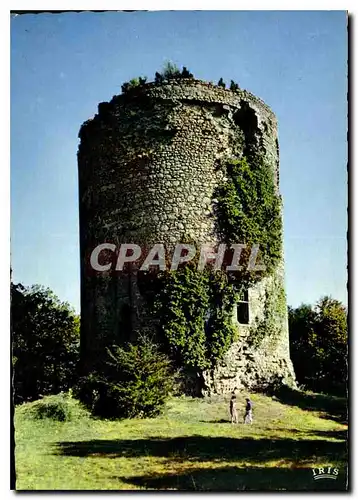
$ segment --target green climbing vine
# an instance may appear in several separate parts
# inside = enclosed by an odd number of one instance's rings
[[[250,155],[250,160],[244,157],[240,159],[230,159],[224,165],[226,172],[226,182],[219,186],[215,194],[217,201],[216,213],[217,217],[217,228],[222,240],[228,244],[237,243],[247,244],[248,249],[246,253],[242,253],[247,264],[248,254],[253,245],[258,245],[260,260],[266,268],[258,272],[249,272],[246,265],[241,272],[231,273],[231,278],[241,290],[249,287],[268,276],[274,276],[274,272],[282,258],[282,232],[281,199],[277,193],[272,170],[267,164],[262,154],[257,152]],[[265,288],[265,294],[263,318],[257,324],[252,326],[247,341],[248,345],[254,348],[258,348],[265,337],[270,337],[273,341],[280,333],[281,320],[285,313],[286,305],[284,289],[273,277],[273,285]]]
[[[193,266],[188,265],[183,268],[167,274],[162,290],[155,299],[155,308],[157,315],[160,319],[160,333],[170,353],[179,365],[192,367],[205,368],[207,363],[206,352],[205,316],[209,306],[208,279],[207,273],[196,272]]]
[[[256,155],[249,161],[245,158],[228,160],[225,165],[226,173],[228,180],[219,187],[214,195],[217,200],[217,206],[216,210],[218,231],[223,241],[227,243],[240,243],[248,245],[259,245],[260,254],[263,262],[266,267],[266,273],[260,273],[255,277],[260,280],[264,275],[270,274],[281,259],[282,253],[281,241],[282,240],[281,198],[276,192],[272,170],[266,163],[262,155]],[[253,272],[251,278],[254,278]]]
[[[250,334],[247,339],[247,345],[256,349],[260,347],[264,338],[270,338],[270,348],[274,348],[278,337],[281,333],[281,327],[287,311],[286,296],[283,287],[274,280],[271,286],[266,287],[265,292],[264,309],[264,313],[263,317],[259,323],[250,328]]]
[[[197,270],[197,261],[182,266],[176,271],[162,273],[154,278],[147,277],[147,283],[143,286],[142,276],[142,289],[145,293],[157,319],[160,339],[177,364],[188,368],[201,369],[211,368],[221,359],[237,336],[237,332],[232,320],[232,315],[236,297],[236,291],[229,281],[226,273],[208,268],[203,271]]]

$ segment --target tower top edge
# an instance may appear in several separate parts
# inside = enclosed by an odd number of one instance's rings
[[[114,95],[109,102],[103,102],[98,105],[98,113],[83,124],[84,125],[101,115],[103,109],[110,110],[122,104],[128,105],[134,105],[139,102],[141,97],[145,97],[160,101],[187,102],[193,101],[204,105],[213,105],[217,104],[226,105],[239,109],[244,101],[255,109],[259,114],[271,121],[273,126],[277,128],[277,120],[275,115],[269,106],[260,98],[248,91],[244,89],[231,90],[206,81],[192,78],[184,78],[176,79],[172,78],[161,83],[149,82],[131,89],[125,93]]]

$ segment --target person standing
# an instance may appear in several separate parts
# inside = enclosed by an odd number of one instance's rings
[[[250,399],[248,398],[246,398],[246,403],[244,419],[244,424],[248,423],[252,424],[252,403]]]
[[[237,404],[236,399],[236,395],[234,390],[231,394],[230,407],[231,422],[232,424],[236,423],[237,425],[238,421],[237,407],[236,404]]]

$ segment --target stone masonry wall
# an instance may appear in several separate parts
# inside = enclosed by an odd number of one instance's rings
[[[220,161],[244,154],[246,138],[254,136],[264,147],[267,162],[279,188],[277,126],[275,116],[262,101],[244,90],[230,91],[196,80],[176,80],[159,86],[148,84],[125,95],[116,96],[108,103],[100,103],[97,116],[83,124],[80,133],[81,142],[78,153],[79,175],[81,264],[81,305],[82,317],[81,340],[82,358],[92,365],[108,344],[121,342],[129,324],[139,328],[147,323],[145,306],[141,299],[135,276],[120,276],[112,272],[97,274],[90,270],[89,255],[96,245],[104,242],[145,244],[164,243],[169,247],[189,239],[202,243],[217,243],[214,192],[219,183],[226,182]],[[284,293],[283,262],[275,277],[265,279],[249,291],[251,320],[249,326],[237,325],[240,332],[240,341],[232,346],[225,359],[215,372],[204,374],[208,392],[225,392],[235,387],[262,385],[277,374],[292,379],[293,373],[288,350],[287,312],[284,308],[275,313],[276,335],[269,334],[259,347],[248,346],[247,342],[258,323],[275,301],[275,294]],[[265,303],[267,292],[271,297],[270,306]]]

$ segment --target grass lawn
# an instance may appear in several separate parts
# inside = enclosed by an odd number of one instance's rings
[[[254,424],[248,425],[229,423],[228,398],[216,397],[208,399],[176,398],[171,400],[162,416],[154,419],[111,421],[92,419],[84,412],[69,422],[56,422],[49,419],[36,420],[31,415],[31,403],[17,407],[15,414],[15,457],[17,490],[129,490],[148,489],[225,491],[234,490],[346,490],[347,449],[346,438],[347,426],[344,422],[345,400],[326,396],[292,392],[273,398],[260,394],[251,395],[254,405]],[[312,467],[336,467],[340,470],[337,479],[313,480]],[[238,394],[238,401],[244,408],[246,393]]]

